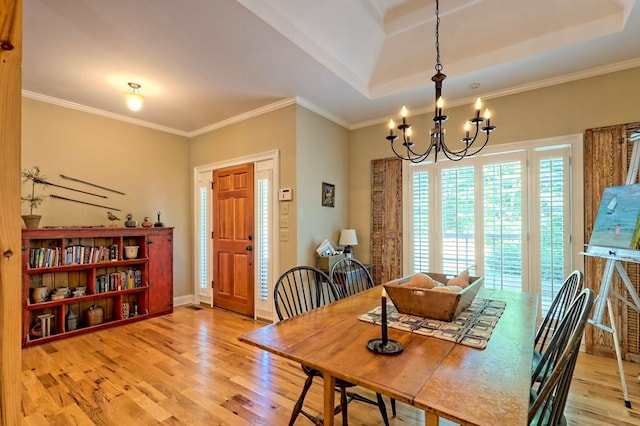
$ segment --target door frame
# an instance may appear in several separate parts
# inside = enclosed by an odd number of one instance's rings
[[[273,150],[194,167],[193,172],[193,254],[193,277],[194,304],[205,303],[213,305],[211,285],[208,285],[206,291],[202,292],[200,286],[200,272],[199,268],[200,250],[200,240],[201,228],[199,218],[200,213],[199,202],[199,189],[204,179],[208,180],[209,190],[213,171],[219,169],[250,163],[258,163],[264,161],[271,161],[273,165],[270,197],[271,203],[270,233],[272,244],[271,268],[269,272],[269,286],[270,290],[276,281],[276,271],[279,266],[279,241],[278,237],[279,215],[278,193],[279,183],[279,150]],[[259,309],[260,304],[258,298],[260,288],[258,277],[259,262],[255,260],[254,265],[254,318],[261,317],[271,319],[272,313]],[[207,193],[207,206],[206,217],[208,230],[211,230],[213,217],[211,193],[210,189]],[[210,283],[214,271],[211,256],[208,256],[207,273]],[[209,234],[207,241],[207,253],[212,253],[212,240]],[[257,184],[256,179],[257,166],[254,170],[254,184]],[[254,217],[254,226],[257,226],[257,211]],[[254,210],[259,206],[254,202]],[[268,291],[270,300],[272,291]],[[269,306],[273,305],[272,300],[269,301]],[[258,193],[254,191],[256,198]]]

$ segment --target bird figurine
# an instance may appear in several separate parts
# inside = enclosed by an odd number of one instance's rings
[[[108,218],[111,222],[111,226],[114,227],[115,227],[118,225],[114,222],[120,220],[117,216],[116,216],[110,211],[107,212]]]

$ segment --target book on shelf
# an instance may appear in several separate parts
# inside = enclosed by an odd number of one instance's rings
[[[29,267],[34,268],[46,268],[56,266],[60,266],[60,247],[55,247],[53,248],[34,248],[30,249],[29,256]]]

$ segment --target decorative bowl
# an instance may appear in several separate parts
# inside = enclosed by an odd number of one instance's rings
[[[124,254],[126,259],[133,259],[137,258],[138,254],[139,246],[124,246]]]

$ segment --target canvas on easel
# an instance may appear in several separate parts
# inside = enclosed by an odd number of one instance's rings
[[[633,184],[606,188],[601,199],[589,245],[619,248],[636,249],[640,235],[640,184]]]

